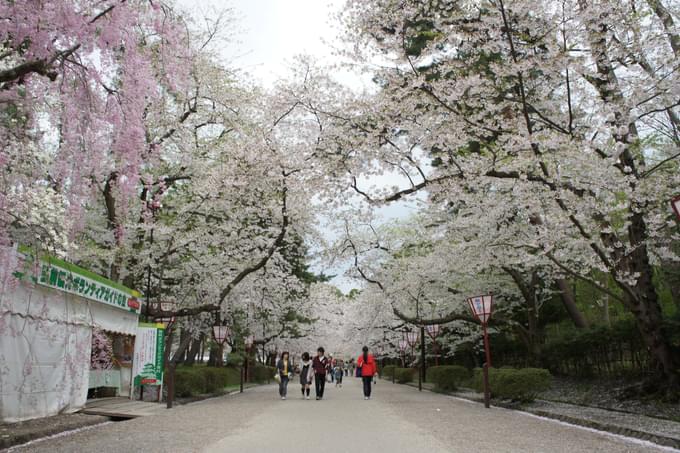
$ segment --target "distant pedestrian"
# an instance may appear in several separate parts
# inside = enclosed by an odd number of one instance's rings
[[[342,387],[343,375],[343,368],[339,365],[341,364],[337,364],[333,371],[335,376],[335,381],[336,383],[335,387]]]
[[[304,352],[302,355],[302,361],[300,365],[300,381],[303,400],[304,399],[310,400],[310,390],[312,382],[314,378],[314,371],[311,358],[308,352]]]
[[[323,397],[325,386],[326,380],[326,376],[329,369],[329,361],[327,357],[325,357],[325,351],[323,347],[319,347],[317,350],[317,356],[313,360],[313,364],[315,379],[315,386],[316,400],[320,400],[324,398]]]
[[[287,388],[289,380],[293,375],[293,367],[289,357],[289,352],[283,352],[281,358],[277,364],[277,369],[280,377],[279,384],[279,394],[282,400],[285,400],[287,395]]]
[[[372,354],[369,354],[367,345],[362,348],[363,353],[358,358],[356,364],[359,371],[356,372],[361,376],[363,383],[364,400],[369,400],[371,397],[371,385],[373,380],[373,376],[376,374],[377,368],[375,360]]]

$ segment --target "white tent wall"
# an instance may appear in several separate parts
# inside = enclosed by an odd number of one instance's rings
[[[92,327],[97,327],[109,331],[135,335],[138,321],[137,315],[71,294],[24,282],[7,284],[0,288],[0,421],[12,422],[76,411],[84,406],[87,396],[90,365]]]

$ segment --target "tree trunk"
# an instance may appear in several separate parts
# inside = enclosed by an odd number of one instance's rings
[[[680,57],[680,35],[675,30],[675,24],[672,15],[660,0],[647,0],[648,3],[662,23],[669,39],[669,43],[676,57]]]
[[[182,329],[180,333],[180,344],[184,344],[186,341],[187,347],[180,350],[175,354],[179,354],[175,360],[178,363],[184,363],[187,358],[186,352],[191,341],[190,334],[186,329]]]
[[[207,366],[215,367],[219,367],[223,366],[223,346],[219,345],[213,342],[210,347],[210,351]]]
[[[192,365],[196,362],[196,358],[200,351],[201,345],[203,340],[204,334],[200,334],[202,335],[197,339],[192,340],[192,342],[184,361],[184,365]]]
[[[647,249],[643,242],[646,237],[646,226],[641,214],[636,213],[631,216],[631,225],[629,229],[632,244],[642,244],[630,254],[630,271],[640,275],[634,288],[637,297],[630,300],[630,307],[644,341],[658,370],[668,382],[668,393],[680,395],[680,385],[679,352],[673,348],[663,329],[663,315],[656,289],[653,282],[653,269],[649,261]]]
[[[538,309],[536,303],[536,289],[540,283],[538,275],[535,271],[531,273],[531,279],[528,283],[519,271],[504,266],[504,271],[509,274],[522,294],[525,304],[527,316],[527,326],[525,340],[528,349],[529,357],[531,364],[535,366],[540,366],[542,358],[543,334],[539,322],[539,318]]]
[[[560,291],[560,295],[562,302],[574,325],[576,327],[580,329],[588,327],[588,322],[576,304],[575,296],[568,281],[564,279],[560,279],[555,282]]]
[[[627,220],[629,224],[627,240],[632,251],[629,255],[614,254],[614,263],[619,262],[610,269],[617,284],[625,293],[624,303],[634,316],[644,342],[656,369],[667,385],[667,391],[671,394],[680,395],[680,373],[677,366],[678,361],[677,354],[663,330],[663,317],[656,290],[653,283],[653,269],[650,263],[646,242],[649,236],[643,214],[645,207],[640,205],[633,199],[630,204]],[[608,54],[607,41],[608,32],[607,15],[599,14],[595,23],[587,25],[588,38],[599,77],[588,79],[605,103],[617,108],[612,125],[628,132],[614,135],[614,140],[625,147],[619,158],[621,167],[630,169],[630,175],[634,177],[630,184],[635,189],[639,175],[637,163],[644,158],[635,154],[639,136],[635,122],[628,122],[629,118],[634,118],[625,102],[625,98]],[[618,277],[620,272],[639,276],[633,285]],[[579,7],[585,11],[589,8],[585,0],[579,0]],[[603,236],[606,244],[610,238]],[[657,3],[656,8],[663,5],[657,2],[651,3]]]

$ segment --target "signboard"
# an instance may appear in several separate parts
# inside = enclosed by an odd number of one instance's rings
[[[51,257],[39,259],[38,272],[35,280],[37,284],[62,291],[128,311],[140,314],[140,304],[138,300],[141,294],[124,286],[81,268],[73,264]],[[33,260],[29,250],[20,247],[20,251],[26,254],[28,261]]]
[[[164,356],[164,342],[165,332],[163,324],[140,323],[137,332],[135,340],[133,367],[132,373],[134,386],[147,385],[162,385],[164,366],[163,360]]]

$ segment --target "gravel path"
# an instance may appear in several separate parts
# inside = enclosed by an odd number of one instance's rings
[[[363,401],[358,380],[347,378],[343,389],[335,389],[330,384],[324,401],[304,401],[300,399],[297,386],[291,385],[290,400],[278,400],[274,386],[264,386],[249,390],[243,394],[212,399],[173,409],[162,415],[109,424],[89,430],[32,444],[11,451],[52,452],[95,452],[100,453],[128,451],[155,452],[265,452],[269,451],[302,453],[320,451],[329,452],[471,452],[488,451],[511,452],[637,452],[674,451],[668,449],[500,408],[484,409],[482,405],[430,392],[419,393],[416,389],[382,381],[376,387],[372,401]]]

